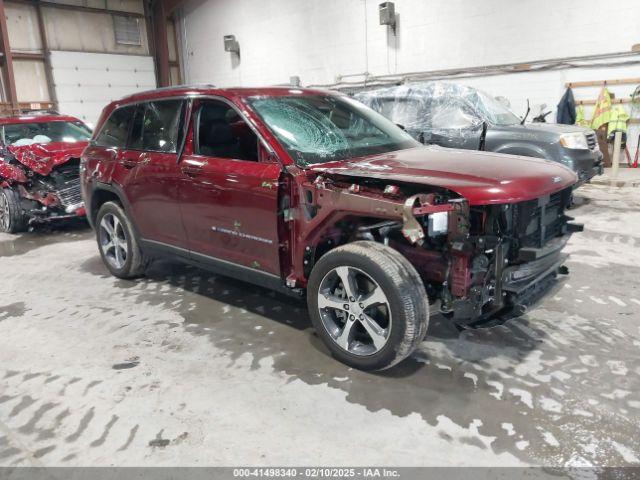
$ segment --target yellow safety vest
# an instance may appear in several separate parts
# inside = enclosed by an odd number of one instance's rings
[[[576,112],[576,117],[575,124],[581,126],[585,127],[589,127],[591,122],[589,122],[585,117],[584,105],[579,105]]]
[[[621,105],[617,105],[611,112],[610,119],[608,125],[607,135],[610,135],[615,132],[620,131],[626,134],[627,128],[627,123],[630,117],[626,111]]]
[[[596,103],[595,108],[594,114],[591,125],[592,129],[596,130],[610,121],[611,109],[611,98],[608,90],[605,86],[601,91],[598,99]]]

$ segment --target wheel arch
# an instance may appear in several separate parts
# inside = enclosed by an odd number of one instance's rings
[[[135,230],[137,229],[133,220],[130,215],[130,210],[129,205],[123,192],[115,186],[109,184],[97,183],[92,189],[86,206],[87,210],[87,218],[90,224],[95,228],[95,221],[102,205],[107,202],[114,201],[121,205],[125,211],[130,217]]]

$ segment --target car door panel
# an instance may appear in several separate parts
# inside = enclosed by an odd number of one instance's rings
[[[143,240],[149,240],[183,248],[186,248],[186,235],[182,221],[179,192],[182,175],[178,161],[177,146],[173,144],[169,151],[159,151],[156,130],[160,129],[162,135],[168,127],[159,125],[159,119],[147,122],[147,116],[153,113],[151,107],[141,103],[136,114],[139,124],[134,123],[128,149],[120,153],[118,161],[121,170],[130,172],[123,187],[130,204],[135,224]],[[181,101],[171,100],[175,108],[184,109],[184,105]],[[160,102],[149,102],[149,105],[155,105]],[[165,109],[170,104],[165,103]],[[152,150],[147,147],[156,147]],[[145,129],[141,128],[144,123]]]
[[[266,272],[279,275],[279,250],[277,212],[278,202],[278,180],[281,170],[278,164],[209,157],[197,155],[186,155],[181,162],[183,181],[182,197],[183,215],[190,250],[197,254],[209,256]]]

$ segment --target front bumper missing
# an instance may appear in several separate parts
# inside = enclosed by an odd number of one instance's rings
[[[568,233],[549,242],[543,249],[529,249],[526,260],[521,258],[521,263],[513,265],[505,265],[503,269],[497,267],[505,261],[502,252],[497,252],[494,268],[494,279],[492,292],[487,292],[488,286],[481,290],[471,289],[469,297],[454,300],[452,308],[441,310],[443,313],[452,312],[454,321],[460,325],[469,326],[480,326],[485,324],[489,318],[497,318],[508,312],[519,314],[525,311],[528,305],[532,304],[534,298],[540,298],[546,294],[553,283],[558,274],[565,274],[569,272],[564,264],[570,255],[561,251],[572,234]]]
[[[559,272],[561,268],[568,258],[569,254],[558,251],[542,258],[519,265],[511,266],[504,269],[502,277],[502,287],[503,291],[517,295],[521,294],[548,276]]]

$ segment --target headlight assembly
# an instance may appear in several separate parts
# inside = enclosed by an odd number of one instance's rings
[[[560,142],[562,146],[568,149],[580,149],[587,150],[589,149],[586,137],[586,135],[582,133],[577,132],[575,133],[570,133],[562,134],[560,138]]]
[[[436,212],[438,213],[433,213],[428,216],[428,235],[431,236],[443,235],[448,233],[448,222],[449,212]]]

